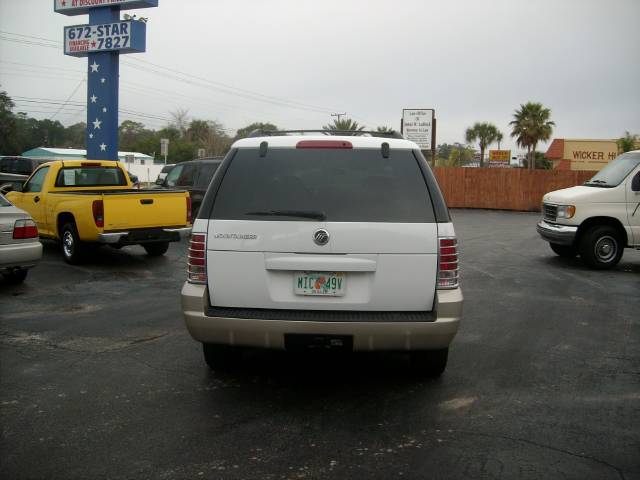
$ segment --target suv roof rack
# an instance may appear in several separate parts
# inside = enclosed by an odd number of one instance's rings
[[[284,136],[292,134],[304,135],[311,133],[320,133],[329,136],[335,135],[354,136],[363,136],[378,137],[400,139],[405,139],[400,133],[395,131],[387,132],[368,131],[348,130],[268,130],[256,129],[249,133],[246,138],[264,137],[273,136]]]

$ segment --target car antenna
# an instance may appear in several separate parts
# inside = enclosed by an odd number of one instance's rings
[[[259,156],[261,157],[265,157],[267,153],[268,147],[268,142],[266,141],[264,141],[260,143],[259,150]]]

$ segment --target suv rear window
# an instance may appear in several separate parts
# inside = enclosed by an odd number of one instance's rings
[[[223,178],[214,203],[211,218],[230,220],[270,220],[277,221],[306,220],[296,215],[282,215],[282,212],[321,212],[328,222],[374,222],[429,223],[435,222],[434,212],[427,186],[416,157],[411,150],[391,150],[389,158],[384,158],[378,149],[329,150],[325,149],[285,149],[269,148],[266,157],[260,157],[257,149],[239,149],[233,158]],[[267,215],[277,211],[280,215]]]

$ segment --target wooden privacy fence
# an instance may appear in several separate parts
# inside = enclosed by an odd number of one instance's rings
[[[450,208],[470,208],[527,211],[539,211],[543,195],[548,192],[581,184],[592,177],[596,172],[583,171],[543,170],[530,171],[526,169],[514,168],[477,168],[437,167],[433,169],[446,200],[447,204]]]

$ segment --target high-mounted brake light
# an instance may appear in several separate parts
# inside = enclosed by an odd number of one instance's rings
[[[457,247],[457,239],[454,237],[439,237],[438,268],[437,289],[452,289],[459,287],[459,271]]]
[[[95,224],[97,227],[102,228],[104,227],[104,204],[102,200],[94,200],[92,204],[92,211]]]
[[[37,227],[34,221],[30,219],[24,219],[15,221],[13,232],[13,239],[23,239],[38,238],[38,232]]]
[[[352,143],[348,141],[336,140],[303,140],[296,143],[296,148],[301,149],[352,149],[353,147]]]
[[[192,221],[192,202],[190,197],[189,194],[186,198],[186,207],[187,211],[186,218],[187,223],[193,222]]]
[[[199,233],[192,234],[188,252],[187,271],[187,281],[196,284],[207,284],[206,257],[206,234]]]

